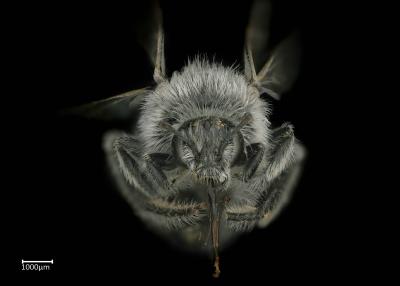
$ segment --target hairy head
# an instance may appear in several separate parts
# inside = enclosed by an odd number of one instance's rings
[[[252,123],[245,126],[241,129],[244,141],[247,145],[253,142],[261,142],[267,146],[270,132],[268,116],[270,111],[267,104],[259,97],[256,89],[250,86],[240,72],[232,68],[224,67],[219,64],[196,59],[183,68],[181,72],[175,72],[169,80],[157,85],[156,89],[147,96],[142,106],[142,115],[139,121],[139,127],[145,148],[147,153],[160,152],[170,153],[171,147],[172,133],[160,127],[160,122],[166,121],[177,130],[189,122],[195,122],[198,118],[213,117],[228,121],[237,126],[246,114],[250,113],[252,117]],[[218,130],[218,134],[222,136],[223,130]],[[207,140],[198,138],[195,140]],[[202,133],[201,127],[198,131]]]

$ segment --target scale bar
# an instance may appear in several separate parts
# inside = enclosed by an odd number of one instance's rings
[[[49,261],[26,261],[22,259],[22,264],[27,263],[49,263],[53,264],[53,259]]]

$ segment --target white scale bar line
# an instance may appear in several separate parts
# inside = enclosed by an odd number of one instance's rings
[[[53,264],[53,259],[49,261],[24,261],[22,258],[22,264],[27,263],[49,263]]]

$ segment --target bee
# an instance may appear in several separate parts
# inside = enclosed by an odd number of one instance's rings
[[[305,155],[305,149],[295,137],[293,125],[286,123],[273,129],[269,120],[271,107],[260,95],[265,93],[275,98],[289,89],[295,78],[296,70],[296,56],[291,56],[295,45],[292,37],[278,45],[269,60],[258,70],[260,54],[265,45],[266,19],[265,13],[269,11],[269,3],[265,1],[255,1],[246,33],[246,44],[244,50],[244,69],[226,67],[202,57],[197,57],[186,64],[181,71],[176,71],[168,78],[165,67],[164,40],[160,8],[155,4],[152,24],[144,44],[154,65],[154,87],[136,90],[78,107],[79,112],[91,117],[123,118],[135,113],[138,117],[129,132],[113,130],[104,135],[103,146],[110,171],[117,187],[139,218],[155,232],[185,249],[211,253],[214,257],[214,278],[220,275],[219,249],[225,247],[242,232],[258,227],[265,227],[274,219],[288,200],[298,178]]]

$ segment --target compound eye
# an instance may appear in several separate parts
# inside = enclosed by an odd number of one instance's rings
[[[236,158],[239,152],[239,148],[238,147],[239,145],[237,141],[239,141],[238,140],[237,136],[234,136],[233,138],[229,140],[224,149],[222,155],[223,158],[231,162]]]
[[[193,154],[193,151],[190,147],[186,142],[182,142],[182,150],[185,152]]]
[[[186,142],[182,141],[181,142],[179,150],[179,156],[181,157],[181,161],[185,163],[189,167],[194,165],[195,161],[195,154],[191,147]]]

